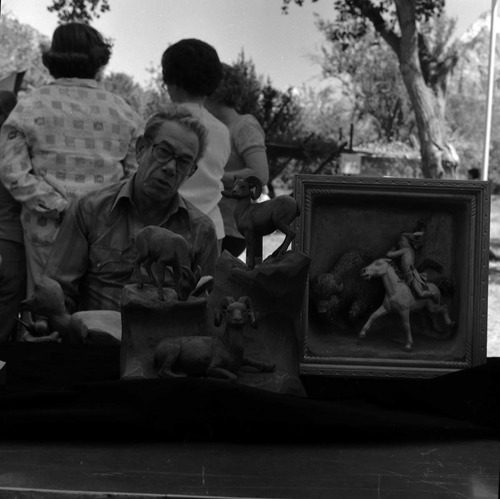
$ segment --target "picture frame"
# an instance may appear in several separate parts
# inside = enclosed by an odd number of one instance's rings
[[[488,296],[490,206],[490,185],[485,181],[387,178],[334,175],[296,175],[294,182],[294,195],[301,209],[301,215],[295,222],[296,237],[293,248],[311,258],[311,262],[299,326],[300,374],[305,375],[429,378],[486,363]],[[380,306],[387,293],[382,278],[363,279],[361,271],[369,265],[364,262],[382,258],[393,261],[393,267],[401,268],[401,257],[386,258],[389,250],[396,251],[403,233],[417,234],[421,246],[414,250],[415,266],[437,264],[434,268],[419,271],[428,290],[431,282],[449,282],[448,294],[443,293],[441,303],[446,305],[451,323],[435,314],[411,312],[409,320],[414,344],[408,349],[402,318],[395,312],[374,320],[363,339],[359,335],[372,312]],[[342,290],[335,288],[337,279],[343,283]]]

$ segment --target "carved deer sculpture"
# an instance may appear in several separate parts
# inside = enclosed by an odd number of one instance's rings
[[[244,353],[244,328],[249,325],[253,328],[257,327],[254,313],[248,297],[242,297],[236,302],[233,297],[224,297],[221,301],[219,310],[215,313],[214,322],[217,327],[225,322],[224,333],[213,336],[197,336],[168,338],[159,343],[154,354],[154,364],[158,372],[159,377],[168,378],[182,376],[202,376],[236,380],[238,371],[245,365],[258,372],[270,372],[275,369],[275,365],[246,357]]]
[[[252,203],[262,194],[262,183],[256,176],[250,176],[245,178],[235,177],[234,185],[230,193],[222,192],[223,196],[237,200],[234,217],[238,231],[245,237],[247,254],[246,261],[249,268],[254,268],[256,261],[256,247],[262,236],[270,234],[278,229],[286,235],[282,244],[271,255],[280,258],[286,250],[295,237],[295,232],[289,227],[293,220],[300,215],[300,209],[295,199],[287,195],[282,195],[261,203]]]
[[[154,226],[147,226],[139,231],[136,237],[136,246],[138,254],[134,264],[134,271],[138,287],[143,289],[143,282],[140,267],[143,264],[151,281],[157,283],[159,300],[164,301],[163,287],[165,279],[165,270],[167,265],[172,267],[176,293],[179,300],[186,301],[191,293],[195,288],[201,276],[201,267],[197,268],[194,273],[191,269],[188,245],[184,237],[165,228]],[[154,276],[151,266],[156,261],[156,271]]]

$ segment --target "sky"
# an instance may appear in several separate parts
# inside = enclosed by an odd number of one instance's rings
[[[148,68],[159,67],[162,53],[169,45],[183,38],[199,38],[213,45],[217,50],[221,61],[233,63],[243,49],[246,57],[254,61],[257,73],[270,78],[275,86],[283,90],[289,87],[314,86],[320,81],[320,67],[312,61],[312,55],[319,53],[323,40],[315,25],[316,15],[327,19],[333,16],[332,0],[320,0],[315,3],[305,0],[302,8],[292,4],[287,15],[281,13],[282,0],[109,0],[111,10],[91,24],[105,36],[114,40],[113,53],[107,71],[129,73],[139,84],[145,84],[149,79]],[[57,25],[57,15],[46,10],[51,0],[1,0],[2,11],[11,13],[21,22],[30,25],[50,38]],[[491,10],[492,0],[446,0],[446,11],[449,16],[457,19],[457,36],[462,33],[484,12]]]

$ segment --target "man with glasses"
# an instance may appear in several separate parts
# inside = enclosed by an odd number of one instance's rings
[[[136,255],[135,237],[139,230],[146,226],[153,225],[164,227],[182,235],[188,241],[192,266],[201,266],[202,275],[213,275],[218,254],[215,229],[211,220],[193,205],[181,197],[178,192],[180,185],[196,171],[198,161],[206,149],[206,129],[192,114],[189,110],[180,106],[173,106],[165,111],[154,115],[146,123],[144,135],[137,140],[136,150],[138,170],[131,178],[87,195],[75,201],[67,213],[44,273],[60,283],[67,298],[74,303],[77,310],[120,310],[120,300],[123,286],[132,282],[133,263]]]

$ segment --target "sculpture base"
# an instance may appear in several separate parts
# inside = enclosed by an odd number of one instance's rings
[[[214,325],[214,315],[223,297],[230,296],[237,300],[244,295],[249,297],[256,315],[257,325],[255,329],[250,327],[244,328],[244,339],[245,357],[277,366],[274,371],[264,373],[242,369],[238,374],[237,382],[244,385],[276,393],[283,393],[304,397],[306,393],[299,376],[298,333],[299,316],[301,309],[310,260],[300,253],[288,252],[280,259],[269,258],[251,270],[242,262],[225,251],[217,261],[213,292],[206,298],[190,298],[184,302],[178,301],[173,289],[165,289],[165,301],[159,301],[155,286],[147,285],[139,290],[135,284],[125,286],[122,297],[122,337],[120,361],[121,379],[158,378],[158,371],[153,362],[155,349],[163,338],[222,334],[225,324],[217,328]]]
[[[242,296],[249,296],[256,315],[257,329],[248,328],[245,332],[245,355],[258,360],[276,365],[276,370],[271,373],[239,373],[238,382],[245,385],[278,393],[285,393],[297,396],[307,396],[299,376],[298,334],[299,318],[310,263],[310,259],[301,253],[289,251],[280,259],[269,257],[262,263],[251,269],[239,259],[224,251],[217,262],[214,280],[214,288],[208,299],[208,312],[212,311],[223,296],[232,296],[237,300]]]
[[[165,338],[177,336],[208,335],[209,331],[206,320],[206,308],[207,302],[205,298],[190,298],[186,301],[179,301],[174,290],[165,288],[165,301],[160,301],[158,297],[157,288],[151,285],[144,285],[144,289],[140,289],[134,284],[124,286],[122,297],[122,339],[120,353],[120,375],[122,379],[143,378],[157,378],[157,372],[153,364],[153,356],[158,343]]]

